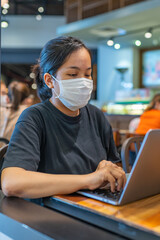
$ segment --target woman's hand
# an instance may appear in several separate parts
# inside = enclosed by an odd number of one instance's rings
[[[111,191],[114,192],[116,187],[118,192],[119,190],[120,192],[121,188],[124,188],[126,181],[126,177],[125,173],[122,168],[111,162],[110,161],[102,160],[99,164],[95,172],[89,174],[91,178],[90,181],[88,189],[93,190],[97,188],[103,188],[108,184],[110,184]]]

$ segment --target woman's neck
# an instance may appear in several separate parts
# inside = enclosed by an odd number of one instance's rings
[[[78,116],[80,112],[79,109],[75,111],[72,111],[63,105],[59,99],[55,99],[53,96],[52,99],[51,97],[49,101],[55,106],[55,107],[66,115],[73,117],[74,117]]]

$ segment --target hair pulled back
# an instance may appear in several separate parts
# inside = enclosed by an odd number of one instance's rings
[[[16,81],[13,81],[9,84],[8,89],[8,96],[11,102],[11,108],[15,111],[17,111],[19,107],[19,106],[23,101],[23,100],[29,96],[30,92],[28,87],[25,83]]]
[[[49,41],[43,48],[40,54],[40,56],[38,60],[38,63],[34,66],[33,67],[32,71],[34,72],[35,76],[35,81],[37,85],[38,95],[42,101],[51,98],[52,94],[52,92],[50,88],[45,84],[44,78],[44,74],[47,73],[56,76],[56,73],[60,67],[64,64],[67,58],[70,55],[75,51],[79,50],[81,48],[85,48],[89,53],[91,55],[90,51],[80,40],[73,37],[68,37],[62,36],[57,38],[56,38]]]

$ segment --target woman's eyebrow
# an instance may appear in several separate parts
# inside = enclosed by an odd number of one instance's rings
[[[80,70],[80,68],[76,66],[68,66],[70,67],[66,67],[68,68]],[[88,68],[87,69],[87,70],[91,70],[93,68],[90,67]]]

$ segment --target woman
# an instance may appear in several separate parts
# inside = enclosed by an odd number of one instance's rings
[[[27,106],[25,103],[25,99],[29,96],[29,90],[28,86],[24,83],[16,81],[14,81],[10,83],[8,87],[8,91],[9,103],[7,108],[3,108],[3,110],[1,113],[0,135],[0,136],[10,140],[12,134],[16,123],[18,118],[24,109],[28,107]]]
[[[142,115],[141,115],[139,124],[136,130],[136,133],[139,134],[146,134],[148,130],[153,129],[160,129],[160,93],[159,93],[155,95],[146,109]]]
[[[114,163],[119,162],[120,160],[114,144],[111,127],[105,118],[102,112],[92,105],[87,104],[90,98],[93,86],[93,81],[91,77],[91,56],[90,52],[87,48],[80,40],[70,37],[59,37],[48,42],[44,47],[42,51],[37,65],[34,69],[39,95],[43,102],[33,106],[25,110],[17,122],[15,130],[12,136],[6,157],[4,162],[1,181],[3,191],[5,195],[32,198],[37,198],[59,194],[67,194],[72,193],[80,189],[94,189],[105,186],[109,182],[111,186],[111,190],[115,192],[115,183],[118,182],[117,191],[124,187],[126,180],[124,171]]]

